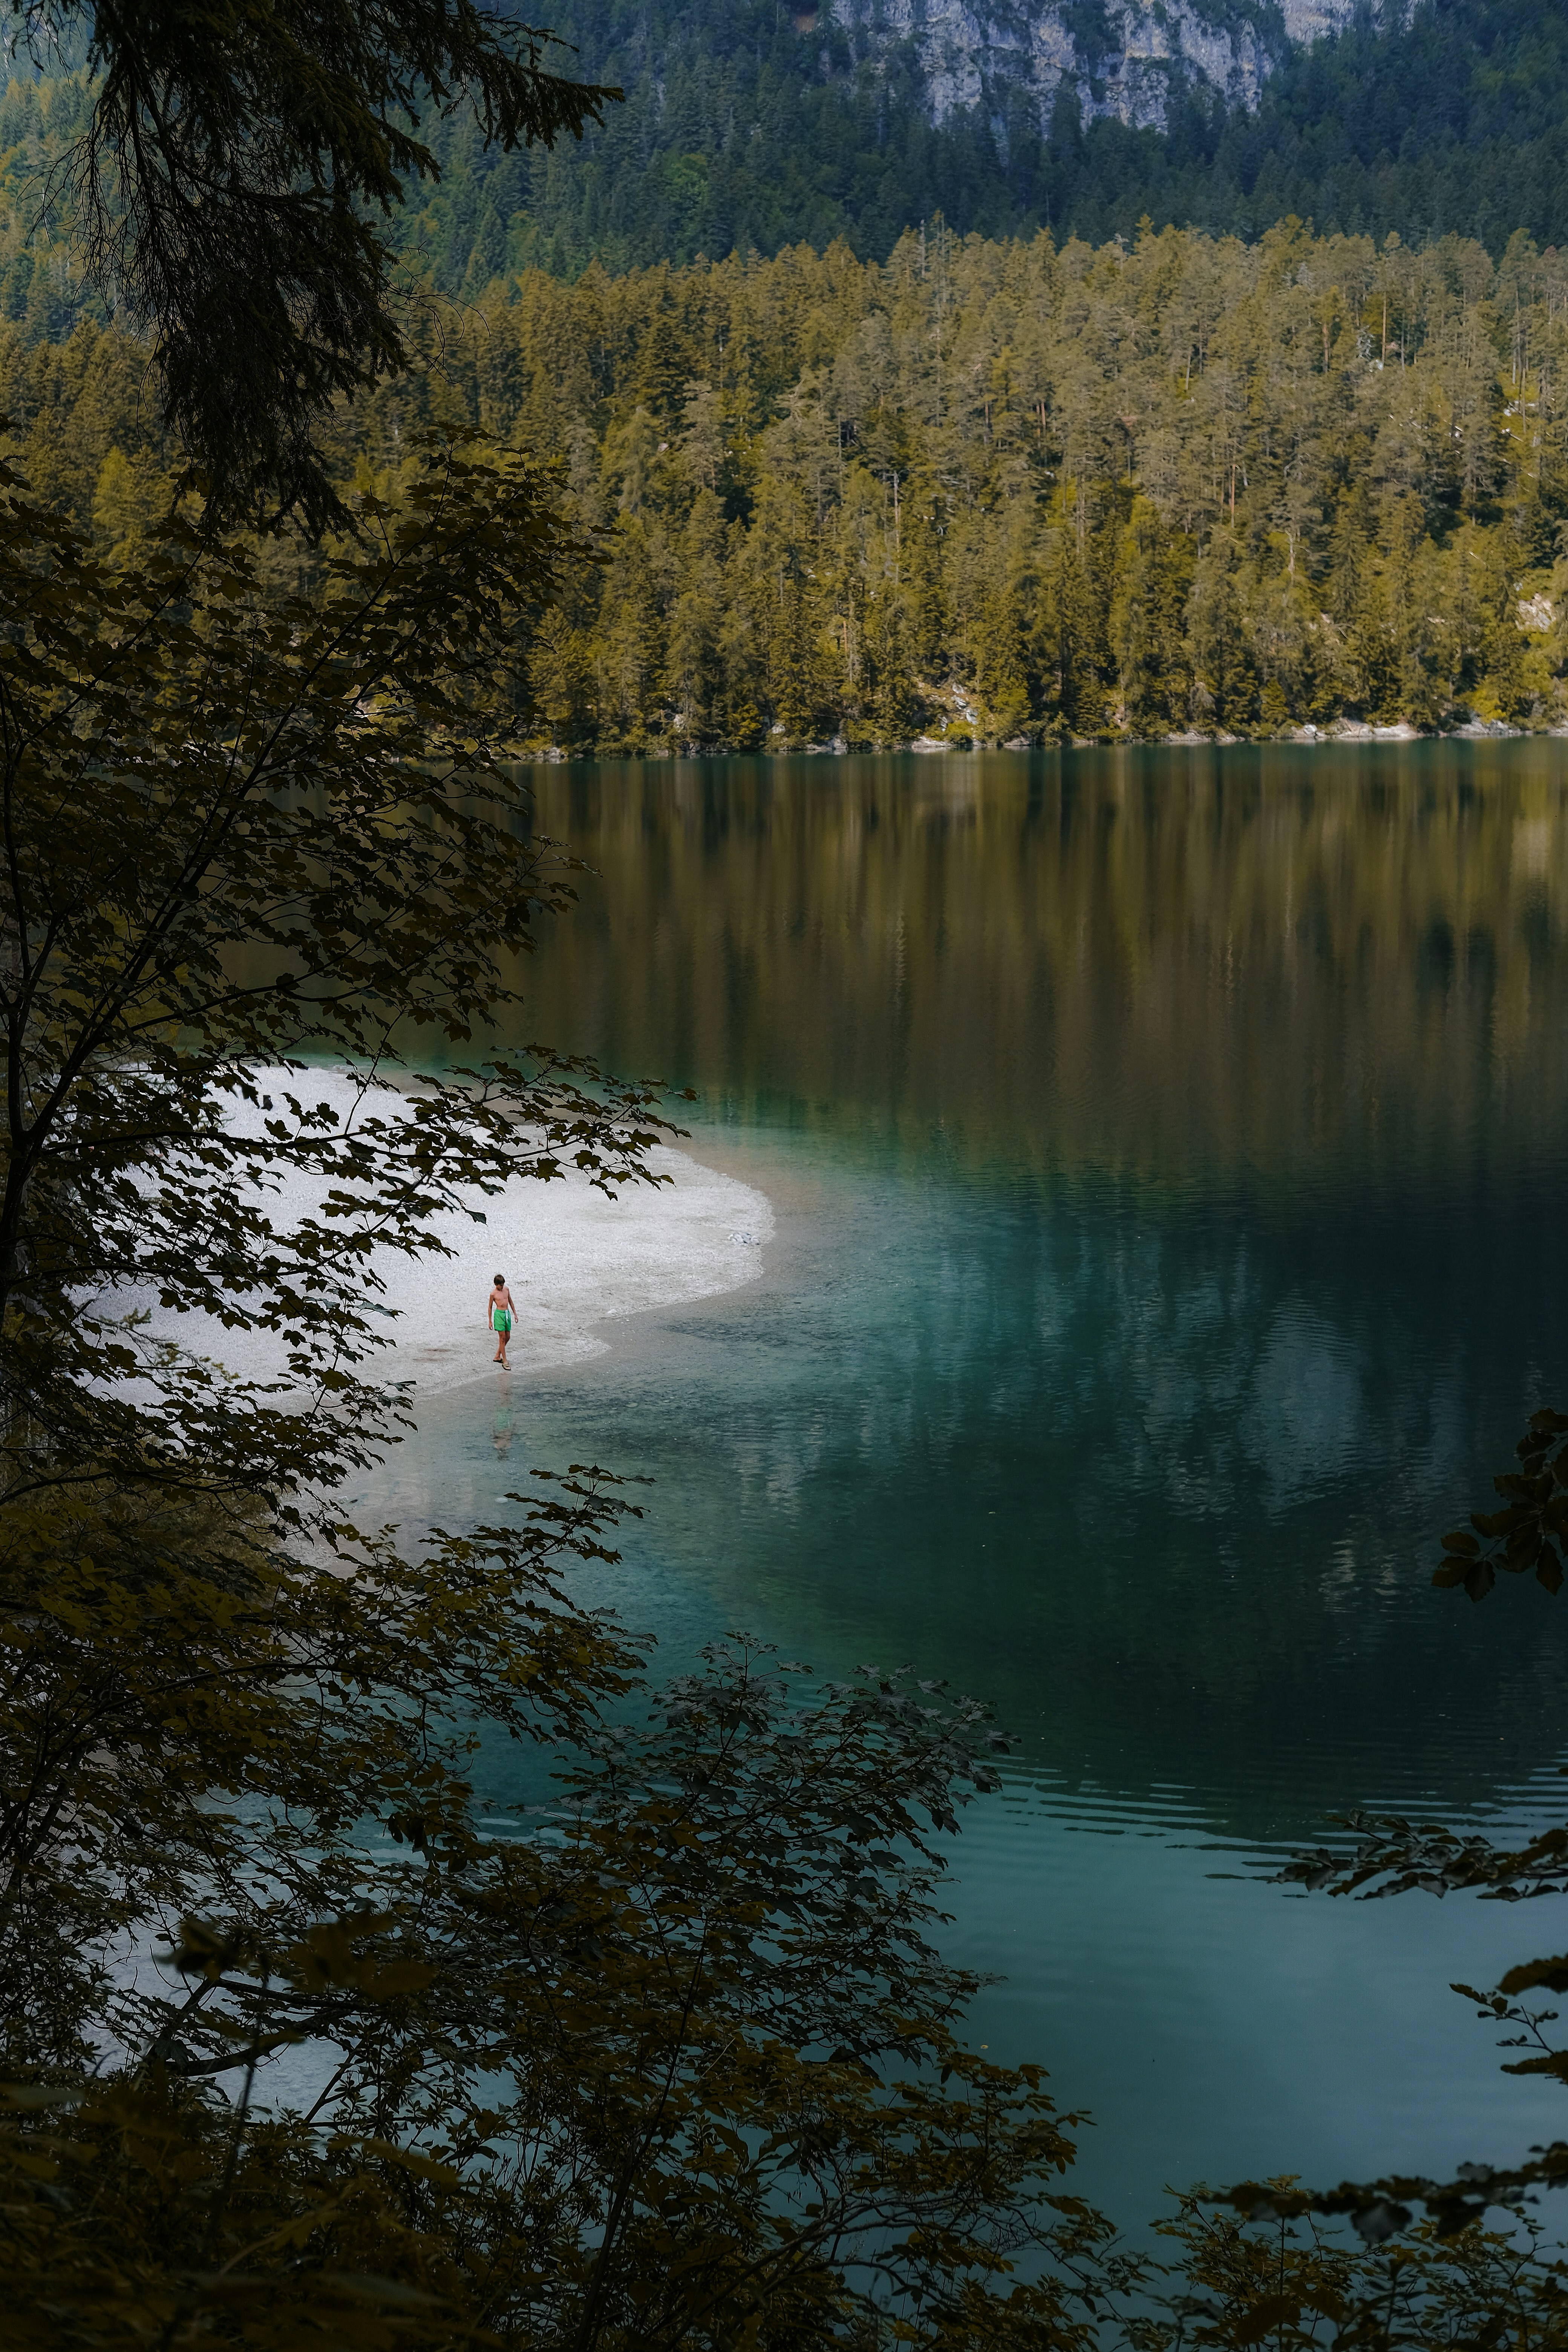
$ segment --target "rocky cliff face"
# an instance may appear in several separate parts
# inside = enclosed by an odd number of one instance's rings
[[[876,45],[895,41],[912,43],[923,68],[932,119],[939,122],[959,109],[996,105],[1009,92],[1023,91],[1035,100],[1046,122],[1063,76],[1076,77],[1083,118],[1111,114],[1131,124],[1163,126],[1171,79],[1179,70],[1247,105],[1255,104],[1261,81],[1289,46],[1310,41],[1347,21],[1357,0],[1212,0],[1206,8],[1184,0],[832,0],[834,19]]]

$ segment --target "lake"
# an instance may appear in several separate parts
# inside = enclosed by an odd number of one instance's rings
[[[539,830],[591,861],[574,916],[546,927],[527,971],[527,1034],[698,1091],[689,1150],[769,1194],[777,1223],[760,1281],[713,1299],[607,1327],[609,1354],[500,1392],[499,1374],[430,1401],[386,1483],[404,1508],[447,1520],[483,1510],[528,1466],[593,1459],[658,1481],[621,1565],[582,1587],[658,1636],[667,1667],[725,1628],[749,1629],[826,1673],[908,1660],[987,1700],[1016,1739],[1006,1794],[973,1806],[954,1852],[948,1949],[1006,1979],[981,1997],[973,2031],[995,2056],[1040,2060],[1063,2103],[1090,2108],[1079,2185],[1132,2224],[1157,2210],[1163,2185],[1291,2170],[1320,2179],[1505,2158],[1568,2126],[1562,2092],[1503,2078],[1492,2035],[1447,1988],[1564,1944],[1562,1906],[1304,1899],[1268,1882],[1279,1856],[1357,1803],[1497,1825],[1561,1802],[1568,1603],[1512,1582],[1480,1609],[1429,1588],[1438,1535],[1489,1496],[1529,1410],[1568,1395],[1562,1342],[1568,1296],[1568,744],[1521,742],[592,764],[532,770]]]

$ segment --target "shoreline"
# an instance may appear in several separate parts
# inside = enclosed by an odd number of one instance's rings
[[[647,1153],[650,1166],[671,1180],[668,1186],[626,1186],[611,1201],[573,1171],[547,1183],[520,1180],[487,1206],[485,1233],[468,1243],[461,1268],[447,1258],[393,1271],[413,1276],[396,1304],[389,1279],[387,1300],[407,1320],[387,1358],[416,1383],[416,1396],[448,1393],[490,1378],[498,1370],[478,1302],[496,1267],[505,1271],[517,1296],[518,1316],[510,1344],[510,1370],[530,1375],[586,1361],[612,1351],[602,1325],[727,1294],[761,1279],[774,1225],[772,1203],[763,1192],[706,1164],[689,1151],[657,1145]],[[474,1291],[473,1338],[432,1339],[435,1330],[467,1329],[468,1291]],[[511,1276],[508,1261],[529,1270]]]
[[[1322,723],[1304,722],[1244,734],[1195,730],[1147,737],[1110,729],[1099,734],[1002,738],[975,729],[945,737],[922,735],[886,741],[851,743],[847,738],[742,746],[721,742],[684,743],[678,738],[653,735],[643,743],[575,746],[512,744],[497,756],[509,764],[638,763],[710,759],[784,760],[814,757],[971,756],[979,752],[1034,755],[1078,751],[1228,749],[1240,746],[1291,748],[1425,742],[1489,742],[1568,739],[1568,723],[1533,726],[1473,719],[1456,728],[1422,728],[1406,719],[1381,723],[1340,718]]]
[[[495,1270],[506,1273],[520,1310],[510,1347],[511,1370],[530,1373],[583,1361],[610,1352],[602,1327],[621,1318],[724,1294],[760,1279],[775,1225],[772,1203],[763,1192],[672,1146],[655,1145],[647,1160],[667,1183],[626,1185],[611,1199],[574,1169],[550,1181],[516,1178],[500,1194],[479,1195],[426,1222],[425,1228],[453,1253],[411,1258],[391,1254],[375,1268],[384,1286],[369,1302],[376,1318],[389,1319],[389,1344],[361,1364],[359,1375],[378,1387],[411,1380],[415,1402],[480,1381],[497,1371],[484,1305]],[[118,1313],[146,1312],[148,1334],[222,1366],[231,1379],[271,1381],[287,1373],[285,1346],[278,1333],[232,1331],[204,1317],[166,1313],[153,1292],[126,1288],[113,1297]],[[269,1213],[280,1232],[317,1212],[317,1187],[295,1178],[270,1194]],[[346,1072],[326,1066],[311,1074],[310,1097],[341,1108],[355,1097]]]

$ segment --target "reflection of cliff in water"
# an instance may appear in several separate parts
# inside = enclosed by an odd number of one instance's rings
[[[654,1519],[636,1537],[710,1594],[717,1624],[771,1623],[820,1666],[909,1655],[991,1698],[1037,1761],[1131,1798],[1157,1784],[1191,1788],[1237,1827],[1309,1830],[1326,1808],[1363,1799],[1461,1803],[1516,1781],[1561,1748],[1568,1602],[1511,1589],[1479,1612],[1427,1587],[1436,1536],[1489,1492],[1525,1411],[1567,1388],[1560,1179],[1568,1147],[1568,760],[1547,743],[957,760],[734,762],[543,772],[538,822],[600,868],[572,922],[551,929],[530,971],[528,1029],[819,1133],[804,1153],[862,1205],[834,1264],[682,1328],[679,1382],[611,1364],[581,1391],[584,1439],[659,1477]]]
[[[618,1063],[745,1097],[786,1096],[808,1116],[831,1105],[912,1141],[940,1125],[960,1155],[1192,1181],[1246,1163],[1287,1184],[1346,1166],[1387,1181],[1494,1149],[1500,1121],[1515,1148],[1531,1148],[1563,1108],[1557,1018],[1568,894],[1563,754],[1555,743],[1371,747],[629,764],[533,771],[540,825],[597,866],[571,920],[549,927],[528,972],[529,1033],[593,1045]]]

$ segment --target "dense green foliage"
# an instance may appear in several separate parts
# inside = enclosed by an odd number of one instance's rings
[[[1475,238],[1499,257],[1516,231],[1546,245],[1568,236],[1568,58],[1559,17],[1506,0],[1398,11],[1282,58],[1254,114],[1170,65],[1166,130],[1134,130],[1108,116],[1083,124],[1082,93],[1069,75],[1045,121],[1016,89],[935,124],[915,48],[804,12],[657,8],[627,16],[597,0],[561,19],[562,47],[500,30],[465,0],[415,0],[363,19],[353,8],[97,13],[90,39],[69,6],[51,14],[65,44],[50,71],[13,79],[0,102],[0,307],[31,336],[61,337],[82,312],[148,333],[162,402],[226,512],[293,508],[319,530],[333,509],[311,436],[323,401],[370,387],[415,354],[421,287],[472,301],[531,267],[562,276],[846,241],[860,257],[886,256],[916,224],[997,237],[1037,231],[1096,242],[1172,223],[1254,240],[1288,215],[1330,234]],[[575,56],[590,84],[548,70]],[[406,265],[396,300],[385,276],[395,258]],[[1092,48],[1092,11],[1073,35]]]
[[[297,514],[315,532],[336,514],[311,439],[318,415],[334,394],[374,383],[406,356],[388,292],[389,247],[383,226],[408,186],[437,167],[418,132],[417,113],[472,118],[480,141],[503,152],[580,131],[616,95],[550,71],[542,37],[472,0],[266,0],[83,6],[79,0],[11,0],[6,48],[23,59],[82,60],[44,138],[27,137],[18,163],[28,232],[42,214],[60,215],[87,277],[147,335],[164,411],[181,436],[191,475],[204,483],[207,519]]]
[[[531,272],[509,299],[430,323],[420,368],[324,423],[323,446],[345,494],[391,494],[404,477],[411,428],[472,420],[527,449],[558,453],[561,509],[602,551],[520,635],[513,661],[516,742],[617,751],[904,740],[1268,733],[1299,722],[1555,724],[1565,712],[1560,527],[1568,517],[1568,263],[1517,239],[1499,268],[1473,243],[1431,248],[1313,236],[1288,223],[1253,247],[1170,231],[1128,247],[906,237],[885,267],[799,248],[774,260],[560,281]],[[174,460],[143,402],[137,345],[84,321],[62,348],[16,332],[0,353],[0,389],[34,480],[118,558],[155,519]]]
[[[903,230],[942,214],[960,234],[1027,234],[1040,226],[1093,242],[1134,235],[1142,219],[1253,237],[1292,212],[1327,233],[1478,237],[1498,256],[1519,227],[1542,243],[1568,242],[1568,34],[1562,12],[1520,0],[1460,0],[1382,10],[1304,49],[1284,50],[1254,112],[1173,68],[1164,131],[1085,117],[1091,73],[1062,84],[1047,121],[1005,83],[937,126],[912,44],[877,47],[810,10],[665,5],[637,9],[585,0],[552,16],[591,76],[623,84],[627,99],[576,150],[485,157],[458,126],[437,151],[449,173],[398,233],[451,293],[478,290],[500,267],[533,263],[574,274],[595,257],[610,268],[845,237],[862,257],[884,257]]]
[[[861,257],[885,257],[904,230],[942,215],[960,234],[1031,234],[1037,226],[1095,242],[1134,234],[1142,218],[1253,238],[1292,212],[1326,233],[1397,235],[1417,245],[1451,233],[1481,240],[1498,257],[1520,227],[1542,244],[1568,241],[1568,44],[1563,13],[1521,0],[1448,0],[1355,18],[1339,36],[1281,55],[1254,113],[1173,67],[1164,131],[1131,129],[1110,116],[1083,122],[1089,91],[1068,78],[1045,121],[1018,91],[997,87],[985,107],[952,113],[938,128],[913,44],[834,25],[830,10],[667,0],[633,9],[612,0],[574,0],[547,13],[590,80],[623,86],[626,100],[563,147],[487,147],[479,125],[460,112],[420,126],[442,177],[413,186],[387,234],[446,294],[476,297],[491,278],[533,265],[574,277],[594,258],[611,270],[845,238]],[[0,113],[0,144],[16,190],[19,166],[52,143],[77,100],[56,88],[12,91]],[[1091,17],[1072,16],[1081,43],[1092,40]]]
[[[1289,212],[1345,235],[1397,233],[1409,244],[1454,233],[1485,241],[1496,256],[1521,226],[1542,244],[1568,240],[1568,38],[1561,12],[1519,0],[1469,0],[1382,11],[1308,48],[1285,51],[1254,113],[1173,68],[1164,131],[1131,129],[1110,116],[1083,122],[1089,89],[1064,81],[1047,121],[1005,84],[936,127],[912,44],[877,47],[811,10],[666,5],[637,9],[584,0],[552,17],[579,49],[582,70],[625,86],[627,100],[576,148],[548,155],[484,156],[457,126],[438,152],[448,175],[398,233],[448,292],[478,291],[490,276],[531,262],[574,275],[594,257],[611,269],[845,237],[861,257],[884,257],[903,230],[942,214],[960,234],[1028,234],[1040,226],[1092,242],[1134,234],[1141,220],[1255,237]]]

